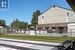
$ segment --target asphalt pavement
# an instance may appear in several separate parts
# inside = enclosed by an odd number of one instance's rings
[[[11,39],[4,38],[0,38],[0,46],[3,46],[16,49],[19,50],[57,50],[57,47],[55,47],[61,44],[61,43],[48,42],[44,42],[36,41],[25,40],[21,40]]]

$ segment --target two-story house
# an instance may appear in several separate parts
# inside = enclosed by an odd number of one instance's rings
[[[63,33],[69,32],[67,31],[73,28],[74,30],[75,28],[75,14],[72,10],[64,8],[58,6],[54,6],[50,8],[43,13],[38,17],[38,23],[37,28],[39,29],[48,30],[52,32]]]

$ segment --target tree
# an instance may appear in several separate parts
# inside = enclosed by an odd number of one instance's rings
[[[35,10],[37,11],[33,12],[32,19],[31,24],[32,22],[32,26],[36,27],[36,26],[38,23],[38,16],[42,14],[41,13],[39,10]]]
[[[16,29],[26,29],[28,24],[27,22],[20,21],[18,19],[14,20],[11,24],[11,28]]]
[[[20,29],[27,29],[28,25],[28,23],[26,22],[21,22],[20,27]]]
[[[67,1],[73,10],[75,11],[75,0],[67,0]]]
[[[0,19],[2,20],[0,20],[0,25],[5,27],[6,25],[6,24],[5,20]]]

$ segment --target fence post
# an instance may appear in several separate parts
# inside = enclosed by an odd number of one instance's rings
[[[5,30],[4,33],[7,34],[7,32],[6,28],[3,29]]]

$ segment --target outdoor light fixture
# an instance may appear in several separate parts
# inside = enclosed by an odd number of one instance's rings
[[[74,12],[75,10],[75,0],[67,0],[67,1],[73,10]]]

